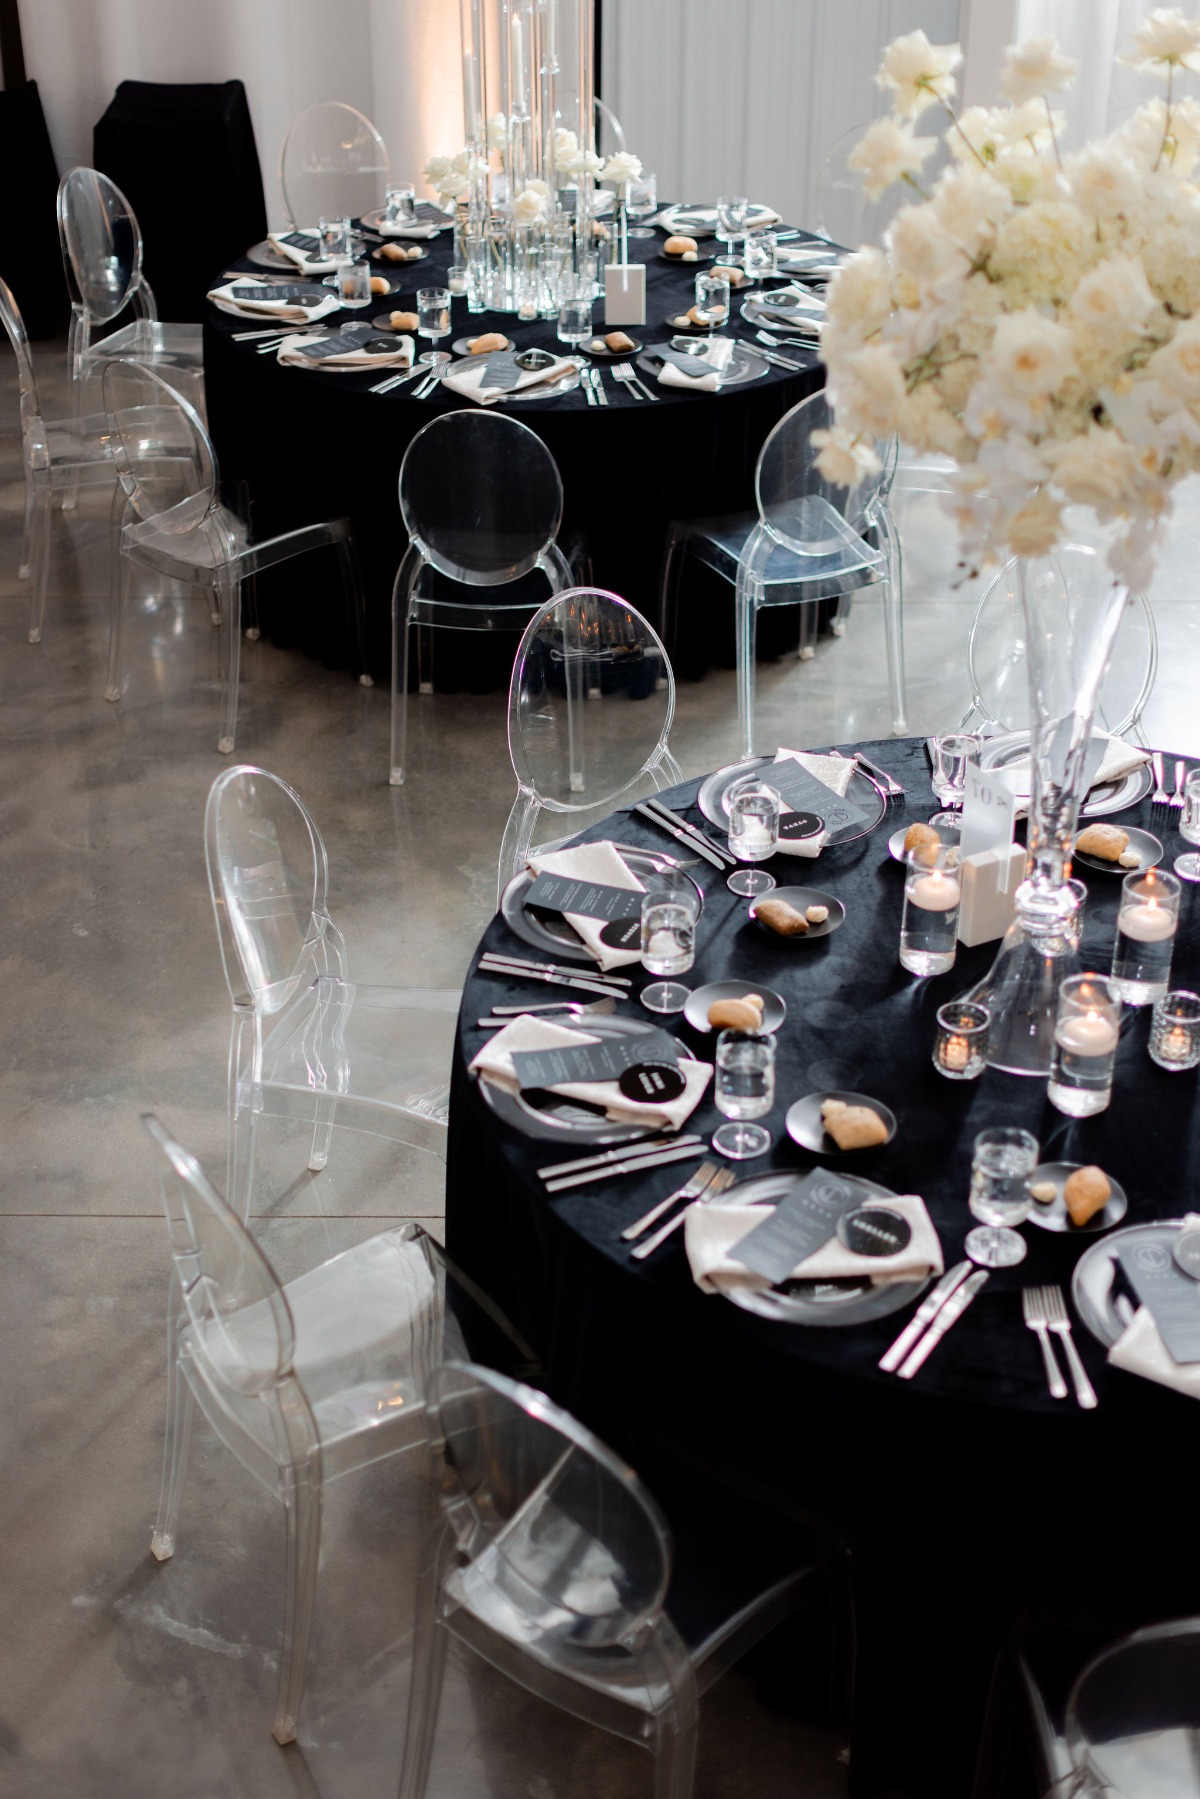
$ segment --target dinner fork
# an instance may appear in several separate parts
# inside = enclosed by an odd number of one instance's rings
[[[1066,1398],[1068,1389],[1058,1366],[1048,1334],[1048,1311],[1046,1297],[1047,1290],[1043,1287],[1027,1287],[1022,1290],[1022,1309],[1025,1326],[1037,1335],[1042,1354],[1050,1395],[1057,1399]]]
[[[1084,1409],[1094,1409],[1098,1402],[1073,1340],[1070,1321],[1061,1287],[1052,1285],[1045,1288],[1048,1328],[1059,1337],[1073,1381],[1077,1403]]]
[[[1176,760],[1174,766],[1175,787],[1169,799],[1169,803],[1174,809],[1182,810],[1185,804],[1183,790],[1186,774],[1186,763],[1181,760]]]
[[[660,397],[649,390],[636,374],[631,364],[626,362],[622,362],[613,365],[613,372],[615,377],[629,385],[632,391],[649,401],[657,403]]]
[[[647,1230],[673,1206],[680,1202],[688,1203],[698,1198],[707,1190],[719,1171],[719,1165],[711,1160],[704,1160],[683,1186],[659,1202],[635,1222],[621,1231],[621,1238],[626,1241],[633,1241]]]
[[[427,379],[419,386],[413,390],[413,398],[419,398],[429,397],[440,383],[442,372],[440,366],[435,365]]]
[[[1151,754],[1151,765],[1155,780],[1155,786],[1151,798],[1152,806],[1170,806],[1170,796],[1165,787],[1164,776],[1164,766],[1162,753],[1154,750]]]
[[[818,331],[803,337],[793,337],[781,336],[763,328],[756,331],[756,340],[769,347],[776,348],[790,346],[801,347],[811,351],[817,346],[819,339]]]
[[[732,1184],[735,1178],[733,1169],[719,1169],[701,1196],[687,1205],[650,1237],[638,1245],[632,1252],[632,1259],[641,1260],[649,1256],[681,1226],[693,1206],[709,1204]]]

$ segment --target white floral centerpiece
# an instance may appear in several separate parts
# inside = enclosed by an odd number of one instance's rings
[[[836,422],[817,441],[826,478],[850,487],[878,469],[875,441],[890,436],[955,460],[952,502],[967,566],[1048,552],[1065,537],[1064,508],[1087,505],[1109,530],[1108,563],[1122,583],[1145,586],[1176,481],[1200,467],[1200,189],[1192,179],[1200,152],[1200,104],[1176,92],[1181,73],[1200,69],[1200,23],[1175,8],[1152,11],[1133,38],[1130,63],[1165,80],[1165,95],[1152,99],[1105,139],[1067,153],[1062,147],[1065,120],[1049,99],[1072,84],[1077,70],[1050,35],[1029,40],[1006,52],[1002,107],[954,110],[958,45],[932,46],[920,30],[898,39],[887,49],[876,81],[892,95],[892,112],[870,127],[850,157],[872,199],[902,181],[915,196],[892,220],[884,250],[864,248],[832,280],[820,345]],[[937,142],[916,129],[934,105],[945,115],[949,165],[927,188],[921,173]]]

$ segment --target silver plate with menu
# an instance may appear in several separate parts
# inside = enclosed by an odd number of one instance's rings
[[[528,1136],[539,1139],[601,1145],[615,1144],[664,1134],[661,1128],[609,1120],[598,1107],[546,1090],[531,1090],[515,1094],[479,1077],[478,1086],[482,1098],[496,1116]],[[640,1035],[662,1029],[661,1021],[650,1022],[619,1016],[592,1016],[583,1021],[555,1020],[594,1037]]]
[[[718,374],[718,385],[720,389],[756,380],[769,373],[770,365],[750,348],[736,342],[730,362]],[[636,366],[642,373],[656,380],[663,366],[660,359],[650,351],[644,351],[636,358]],[[683,353],[702,352],[706,346],[706,339],[700,338],[691,343],[675,346]],[[685,386],[675,391],[687,391]]]
[[[1145,763],[1116,780],[1095,785],[1090,789],[1080,809],[1081,816],[1098,817],[1122,811],[1136,804],[1149,793],[1153,784],[1149,764]],[[1030,746],[1029,730],[1021,730],[986,739],[980,753],[980,768],[985,769],[1006,768],[1023,760],[1028,761]],[[1018,803],[1028,804],[1029,790],[1027,781],[1021,784],[1017,795]]]
[[[524,898],[536,877],[526,868],[512,879],[504,890],[500,906],[501,915],[515,935],[533,948],[549,952],[557,960],[566,959],[584,964],[598,972],[596,961],[566,918],[556,913],[525,907]],[[664,859],[644,849],[620,845],[617,852],[633,874],[640,876],[664,872]],[[684,876],[699,896],[702,910],[704,902],[702,890],[688,877]]]
[[[1176,1219],[1132,1226],[1103,1237],[1087,1249],[1076,1264],[1072,1280],[1071,1299],[1082,1323],[1103,1347],[1110,1350],[1132,1320],[1136,1307],[1131,1300],[1114,1292],[1114,1283],[1119,1251],[1128,1246],[1156,1244],[1171,1254],[1185,1221]]]
[[[752,757],[716,771],[703,782],[695,802],[708,820],[724,832],[728,829],[728,808],[724,798],[730,786],[748,774],[760,772],[766,775],[774,760],[769,757]],[[840,831],[830,833],[826,848],[855,841],[874,830],[886,812],[887,802],[879,787],[855,765],[846,796],[864,809],[865,819],[860,825],[848,825]]]
[[[730,1288],[723,1295],[740,1308],[772,1320],[819,1327],[840,1327],[857,1325],[890,1315],[914,1302],[929,1283],[930,1275],[877,1285],[866,1279],[788,1281],[768,1289]],[[778,1203],[798,1178],[793,1173],[763,1175],[743,1182],[720,1198],[720,1205],[742,1204],[764,1208]],[[896,1198],[891,1190],[858,1176],[840,1175],[840,1179],[861,1191],[864,1203]]]

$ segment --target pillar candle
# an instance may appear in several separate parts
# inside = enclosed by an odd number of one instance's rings
[[[1124,907],[1120,912],[1118,922],[1119,930],[1135,941],[1148,942],[1162,941],[1174,934],[1176,927],[1176,918],[1172,908],[1163,906],[1152,899],[1147,901]]]

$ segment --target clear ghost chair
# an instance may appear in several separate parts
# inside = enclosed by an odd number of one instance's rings
[[[1104,1795],[1106,1799],[1200,1799],[1200,1620],[1189,1619],[1140,1630],[1109,1646],[1090,1663],[1077,1680],[1067,1703],[1065,1730],[1067,1748],[1078,1777],[1078,1795]]]
[[[412,1674],[399,1799],[424,1799],[434,1744],[446,1650],[451,1637],[524,1688],[575,1716],[644,1747],[654,1755],[656,1799],[691,1799],[700,1697],[723,1672],[819,1587],[820,1567],[793,1565],[763,1584],[748,1573],[741,1594],[708,1594],[703,1569],[676,1552],[666,1520],[636,1475],[583,1426],[539,1392],[478,1366],[447,1363],[432,1374],[426,1388],[426,1419],[443,1526],[427,1550],[417,1597]],[[675,1599],[684,1600],[677,1625],[672,1616]]]
[[[774,427],[762,447],[754,474],[757,512],[671,523],[663,569],[662,596],[664,630],[668,643],[674,642],[683,560],[690,553],[734,584],[739,718],[744,756],[753,755],[757,611],[762,607],[848,597],[868,585],[881,585],[893,733],[907,733],[902,624],[902,559],[899,539],[888,506],[888,493],[896,446],[879,445],[882,470],[851,492],[829,483],[818,471],[811,434],[832,424],[826,394],[821,390],[795,405]],[[801,640],[802,658],[808,647],[807,633]]]
[[[1018,560],[1013,558],[998,572],[978,603],[969,633],[967,659],[973,697],[961,724],[986,735],[1029,729],[1030,717],[1024,617],[1017,578]],[[1146,748],[1141,719],[1155,682],[1158,657],[1156,622],[1147,596],[1132,592],[1126,599],[1096,710],[1096,725],[1115,737],[1129,735]],[[1066,606],[1087,590],[1072,582],[1066,557],[1080,552],[1069,549],[1055,553]]]
[[[906,183],[897,182],[878,199],[871,200],[865,195],[862,174],[850,167],[849,158],[869,126],[865,123],[852,127],[836,139],[823,160],[817,176],[817,229],[834,243],[854,250],[866,245],[882,246],[885,232],[898,210],[917,197]],[[949,163],[950,154],[941,138],[921,171],[921,185],[926,189]]]
[[[597,153],[606,158],[615,152],[624,151],[626,147],[625,133],[619,119],[603,100],[598,97],[594,100],[595,112],[595,129],[596,133],[595,146]]]
[[[175,388],[182,389],[197,411],[204,417],[202,325],[164,323],[158,319],[154,295],[142,272],[142,235],[130,202],[109,178],[93,168],[75,167],[61,181],[58,194],[59,235],[73,308],[67,354],[75,412],[83,412],[85,386],[113,358],[131,357],[166,373]],[[93,342],[95,328],[111,325],[130,304],[136,316],[133,322]]]
[[[408,444],[399,472],[399,505],[409,542],[395,577],[392,600],[392,670],[390,784],[403,784],[406,758],[410,631],[418,626],[418,655],[424,626],[465,630],[517,630],[541,601],[422,596],[416,591],[424,570],[476,589],[507,587],[538,568],[554,593],[571,586],[572,570],[556,541],[563,510],[562,482],[551,451],[527,425],[494,412],[471,408],[440,416],[421,429]],[[421,691],[428,690],[419,667]]]
[[[133,516],[121,532],[122,571],[113,599],[106,698],[116,702],[121,696],[125,666],[125,634],[132,565],[207,588],[221,629],[222,720],[217,750],[229,754],[235,746],[238,706],[243,582],[264,568],[310,550],[332,545],[339,559],[351,657],[358,670],[365,671],[363,596],[350,522],[343,518],[309,524],[272,538],[251,542],[249,525],[220,501],[217,456],[202,421],[187,401],[151,370],[131,361],[110,363],[103,372],[103,391],[117,473]],[[167,466],[149,452],[135,425],[140,411],[156,408],[173,412],[179,436],[190,441],[192,455]],[[358,679],[369,686],[370,676],[360,671]]]
[[[334,1125],[426,1148],[444,1159],[451,1053],[460,994],[456,991],[368,986],[350,982],[345,940],[328,913],[328,855],[315,822],[296,792],[278,777],[254,766],[234,766],[218,776],[209,793],[205,819],[207,872],[232,1010],[229,1059],[227,1197],[241,1219],[250,1214],[257,1121],[263,1113],[296,1119],[313,1127],[309,1169],[325,1167]]]
[[[567,815],[611,805],[643,780],[660,790],[685,778],[667,745],[675,707],[674,675],[665,648],[655,631],[635,609],[617,595],[593,588],[573,588],[544,604],[526,628],[517,652],[509,689],[508,746],[519,788],[504,833],[499,866],[498,893],[525,865],[541,810]]]
[[[322,216],[355,218],[382,205],[390,178],[390,161],[387,147],[379,131],[363,113],[343,102],[317,102],[305,108],[291,121],[282,141],[279,160],[279,179],[285,214],[294,228],[314,229]]]

